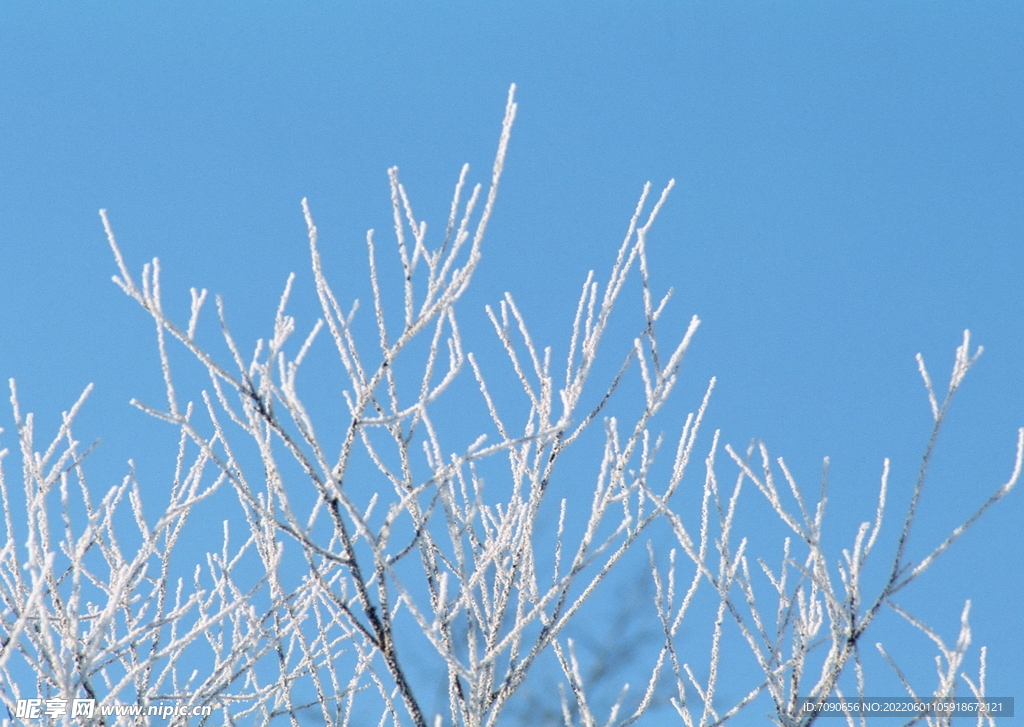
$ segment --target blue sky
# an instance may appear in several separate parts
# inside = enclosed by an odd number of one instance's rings
[[[397,164],[420,216],[442,229],[452,186],[464,161],[482,181],[492,156],[508,84],[517,83],[519,108],[504,180],[464,325],[484,329],[482,306],[511,289],[544,343],[561,341],[586,272],[608,269],[644,182],[678,181],[649,243],[655,285],[674,288],[673,326],[696,314],[704,321],[687,360],[679,405],[693,406],[711,375],[719,378],[708,421],[738,448],[760,437],[813,489],[823,455],[832,457],[833,506],[839,520],[868,518],[883,457],[892,457],[894,501],[905,503],[929,432],[929,409],[913,356],[922,351],[935,379],[944,383],[965,327],[986,350],[955,403],[926,497],[918,545],[923,551],[1007,478],[1018,426],[1024,425],[1024,106],[1024,8],[1015,3],[618,3],[33,3],[0,2],[0,376],[17,378],[23,404],[51,428],[89,381],[97,385],[78,427],[81,440],[104,439],[94,456],[97,484],[121,479],[128,456],[145,461],[165,431],[126,404],[131,397],[158,401],[161,386],[150,322],[110,281],[114,268],[96,211],[106,207],[132,269],[159,255],[166,294],[184,315],[190,285],[223,293],[240,340],[265,335],[286,275],[309,269],[299,200],[308,196],[338,288],[365,299],[364,230],[391,226],[386,169]],[[1022,494],[1015,491],[903,600],[952,639],[963,600],[971,596],[975,643],[989,645],[991,695],[1018,696],[1024,670]]]

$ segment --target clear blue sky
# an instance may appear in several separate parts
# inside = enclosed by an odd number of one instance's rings
[[[465,326],[483,325],[479,307],[511,289],[547,344],[558,342],[587,269],[607,270],[644,182],[678,181],[649,244],[656,285],[675,288],[673,321],[702,317],[679,399],[690,407],[710,376],[719,378],[708,421],[737,447],[759,437],[813,490],[823,455],[832,457],[836,518],[868,518],[883,457],[893,458],[893,499],[904,504],[928,434],[929,410],[913,356],[922,351],[937,381],[945,381],[964,328],[986,349],[953,410],[926,499],[918,553],[978,504],[1010,473],[1017,426],[1024,425],[1024,7],[1017,3],[646,2],[340,3],[23,3],[0,0],[0,377],[18,379],[24,406],[50,428],[88,382],[97,384],[78,430],[81,440],[105,439],[94,457],[96,486],[111,484],[164,431],[127,405],[132,396],[159,402],[160,383],[150,322],[119,290],[96,210],[107,208],[132,269],[159,255],[165,272],[165,295],[182,315],[190,285],[222,292],[241,340],[264,336],[287,272],[308,270],[300,199],[308,196],[335,276],[364,298],[364,230],[390,228],[386,167],[397,164],[420,215],[441,229],[458,167],[466,160],[485,179],[509,82],[518,83],[519,112],[503,184]],[[963,599],[972,596],[975,644],[990,646],[990,694],[1023,697],[1024,497],[1018,490],[936,566],[926,584],[902,598],[952,640]],[[9,410],[3,413],[3,446],[12,447]]]

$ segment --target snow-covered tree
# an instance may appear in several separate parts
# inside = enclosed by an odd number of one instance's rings
[[[985,696],[984,661],[968,670],[968,603],[953,646],[892,600],[1015,485],[1021,466],[1024,433],[1020,433],[1009,479],[922,559],[911,559],[907,549],[936,441],[951,401],[976,356],[966,331],[945,393],[936,392],[922,358],[918,361],[935,422],[919,474],[888,545],[882,527],[893,501],[884,462],[874,513],[845,550],[830,552],[824,534],[827,492],[811,497],[763,443],[735,451],[717,432],[698,438],[715,381],[685,418],[667,406],[700,320],[664,337],[662,316],[672,294],[657,295],[650,284],[646,240],[673,184],[657,195],[645,186],[610,273],[583,280],[571,330],[562,348],[539,347],[511,293],[486,310],[503,359],[476,355],[459,328],[458,306],[477,269],[517,110],[511,90],[489,185],[468,186],[468,165],[461,170],[443,234],[431,238],[392,168],[390,176],[399,277],[389,280],[378,266],[379,244],[372,230],[366,237],[373,308],[366,315],[339,299],[322,264],[313,212],[303,200],[319,319],[300,336],[288,306],[294,278],[288,278],[269,336],[246,348],[232,337],[221,299],[216,302],[222,344],[201,344],[207,291],[191,290],[191,315],[181,324],[165,314],[158,259],[136,275],[127,267],[106,214],[101,214],[118,269],[114,281],[153,318],[167,403],[134,403],[178,432],[178,453],[162,514],[147,507],[134,470],[105,492],[86,481],[89,451],[73,438],[72,425],[90,390],[66,413],[57,435],[41,446],[11,384],[25,510],[11,497],[11,467],[0,481],[5,533],[0,552],[0,693],[13,721],[35,722],[17,714],[19,701],[95,699],[98,705],[182,704],[200,712],[170,717],[172,724],[362,724],[491,726],[521,719],[509,706],[527,692],[565,725],[629,725],[658,712],[658,724],[723,725],[754,703],[770,704],[779,726],[809,725],[821,715],[805,705],[866,694],[871,682],[862,657],[879,614],[896,611],[938,646],[938,684],[913,685],[884,646],[877,645],[913,697]],[[653,598],[629,618],[647,619],[655,634],[646,650],[631,652],[643,680],[636,689],[591,682],[571,634],[607,580],[646,557]],[[190,515],[223,490],[237,497],[203,563],[183,563],[182,539]],[[773,553],[750,554],[737,511],[742,498],[756,498],[788,534]],[[739,644],[756,676],[730,704],[718,696]],[[208,374],[207,390],[183,397],[172,362],[185,352]],[[611,334],[613,315],[634,292],[640,313],[632,339]],[[69,711],[46,719],[75,724],[139,724],[153,719],[122,713],[72,717]],[[338,381],[304,381],[304,360],[333,354]],[[680,646],[683,626],[707,632],[710,648],[697,660]],[[684,481],[701,493],[696,507],[678,497]],[[528,677],[541,670],[549,687],[539,693]],[[484,427],[467,438],[464,427],[479,414]],[[949,715],[930,712],[928,724],[947,724]]]

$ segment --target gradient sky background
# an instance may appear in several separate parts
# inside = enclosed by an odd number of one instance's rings
[[[80,440],[104,439],[91,464],[96,487],[120,480],[128,457],[144,460],[170,434],[126,404],[132,396],[159,403],[161,387],[151,324],[109,280],[115,271],[96,211],[106,207],[133,271],[155,255],[163,262],[165,295],[183,315],[190,285],[223,293],[239,340],[266,335],[286,274],[309,270],[300,199],[308,196],[335,280],[365,300],[365,229],[391,229],[386,168],[397,163],[420,217],[442,230],[458,167],[468,160],[474,180],[486,180],[509,83],[518,83],[519,114],[482,265],[461,321],[468,331],[483,330],[482,304],[511,289],[544,343],[561,341],[587,269],[608,270],[644,181],[678,180],[648,245],[657,287],[675,286],[672,326],[697,313],[703,321],[685,366],[679,406],[693,408],[710,375],[719,377],[708,420],[737,449],[760,437],[813,492],[823,455],[832,457],[833,512],[854,524],[871,516],[883,456],[893,458],[893,519],[905,505],[929,433],[930,412],[913,356],[921,351],[941,387],[965,327],[986,350],[953,406],[914,540],[919,557],[1005,480],[1011,469],[1017,427],[1024,425],[1024,7],[1017,3],[492,2],[488,3],[21,3],[0,1],[0,376],[17,378],[23,405],[48,432],[89,381],[97,385],[77,428]],[[1024,496],[1017,490],[901,599],[952,641],[964,599],[971,598],[975,645],[989,645],[989,694],[1024,697]],[[13,447],[10,411],[4,406],[2,446]],[[919,657],[927,675],[932,653],[926,643]]]

